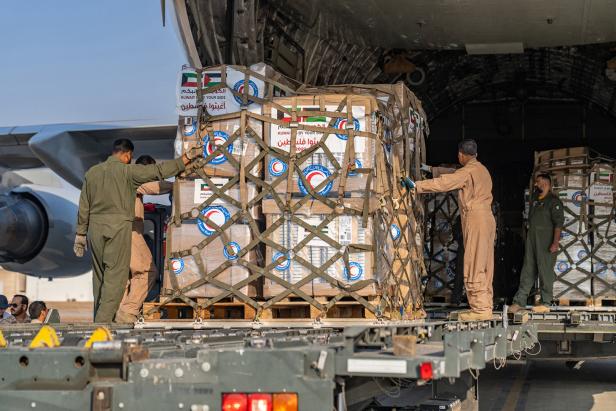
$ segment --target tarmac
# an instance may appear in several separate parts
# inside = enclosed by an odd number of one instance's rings
[[[504,369],[496,370],[491,366],[480,373],[479,396],[480,411],[587,411],[616,411],[616,360],[596,360],[583,363],[579,369],[569,369],[563,361],[541,361],[509,361]]]

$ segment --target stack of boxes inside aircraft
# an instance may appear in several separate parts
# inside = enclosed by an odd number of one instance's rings
[[[452,295],[457,267],[458,251],[458,241],[461,234],[460,220],[457,191],[447,193],[431,194],[426,197],[426,227],[425,256],[427,275],[423,280],[426,288],[425,293],[426,299],[432,302],[442,302],[447,303],[452,301]]]
[[[597,156],[590,156],[588,148],[584,147],[571,148],[546,151],[535,153],[535,167],[534,174],[547,171],[553,178],[553,192],[558,195],[564,205],[565,219],[555,269],[557,277],[554,287],[554,297],[565,303],[580,299],[583,304],[596,303],[606,299],[616,298],[616,223],[614,219],[615,206],[614,195],[614,162]]]
[[[179,79],[178,108],[180,115],[175,154],[190,152],[197,155],[174,185],[173,213],[167,234],[167,262],[161,299],[163,304],[179,299],[205,311],[219,301],[241,301],[263,319],[272,314],[270,310],[280,302],[302,300],[323,316],[341,300],[353,300],[365,308],[366,315],[413,318],[423,313],[420,280],[425,271],[422,259],[423,235],[423,208],[400,183],[400,177],[417,177],[422,159],[424,133],[427,127],[421,104],[403,84],[376,86],[344,86],[313,88],[297,85],[263,64],[250,67],[220,66],[204,69],[184,68]]]

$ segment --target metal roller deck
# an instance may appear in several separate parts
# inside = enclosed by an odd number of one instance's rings
[[[163,409],[220,410],[223,392],[297,393],[301,410],[327,410],[343,403],[350,411],[357,396],[346,395],[346,391],[370,383],[402,381],[406,384],[422,385],[437,380],[460,377],[470,370],[483,369],[489,361],[497,361],[531,348],[537,342],[535,326],[528,324],[508,325],[499,320],[476,322],[422,321],[378,322],[362,320],[286,321],[263,321],[265,322],[231,321],[137,323],[134,327],[110,326],[111,341],[94,342],[90,349],[84,346],[97,326],[58,325],[55,329],[59,346],[51,348],[28,348],[41,327],[33,325],[11,326],[2,329],[7,346],[0,350],[0,396],[8,409],[81,410]],[[406,343],[407,354],[395,355],[394,343],[401,341]]]

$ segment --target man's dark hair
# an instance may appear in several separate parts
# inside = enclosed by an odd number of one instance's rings
[[[37,319],[40,315],[42,311],[47,309],[46,304],[42,301],[34,301],[34,302],[30,304],[28,311],[31,319]]]
[[[536,178],[541,178],[547,180],[550,184],[552,183],[551,176],[549,174],[545,173],[541,173],[537,174]]]
[[[28,306],[29,301],[27,297],[27,296],[20,294],[16,294],[12,297],[20,297],[21,304],[26,304],[24,305]]]
[[[141,155],[136,161],[135,163],[137,164],[144,165],[148,165],[155,164],[156,162],[154,158],[149,155]]]
[[[474,139],[463,139],[458,145],[458,151],[464,154],[472,156],[476,156],[478,151],[477,144]]]
[[[114,141],[113,146],[112,153],[125,152],[130,152],[134,151],[134,146],[132,142],[128,139],[119,139]]]

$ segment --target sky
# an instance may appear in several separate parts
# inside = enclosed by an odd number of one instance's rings
[[[170,1],[167,1],[167,27],[163,27],[159,0],[115,0],[95,1],[73,0],[42,1],[28,0],[7,0],[0,3],[0,127],[5,126],[104,121],[143,120],[145,124],[169,124],[177,122],[175,108],[175,86],[177,73],[186,59],[174,25]]]

